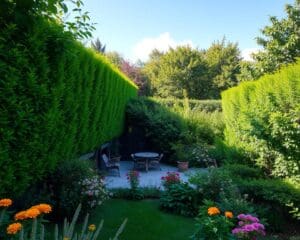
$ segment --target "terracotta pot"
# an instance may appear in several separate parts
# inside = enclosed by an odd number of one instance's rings
[[[178,164],[178,169],[180,172],[184,172],[184,171],[188,170],[189,164],[189,162],[183,162],[179,161],[177,162]]]

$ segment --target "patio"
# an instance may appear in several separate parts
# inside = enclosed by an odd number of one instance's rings
[[[177,167],[172,166],[164,164],[160,164],[161,168],[161,170],[157,169],[151,169],[147,172],[142,170],[143,171],[139,171],[140,175],[140,186],[143,187],[161,187],[161,177],[166,176],[167,172],[177,172]],[[105,177],[105,183],[108,189],[109,188],[129,188],[129,185],[126,174],[131,170],[133,169],[133,162],[131,161],[121,161],[120,164],[120,177],[115,175],[114,176],[112,171],[110,176],[109,175]],[[185,172],[180,172],[180,178],[185,182],[189,181],[188,180],[189,175],[196,171],[197,169],[197,171],[201,170],[206,171],[205,169],[198,169],[192,168]]]

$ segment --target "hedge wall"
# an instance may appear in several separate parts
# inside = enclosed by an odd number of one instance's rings
[[[222,105],[226,127],[225,134],[226,141],[229,146],[239,149],[244,156],[253,161],[259,166],[266,170],[270,174],[282,177],[295,177],[300,179],[300,80],[300,60],[294,65],[288,66],[280,71],[272,75],[267,75],[254,82],[246,82],[236,87],[230,89],[222,93]]]
[[[47,23],[39,22],[24,32],[13,24],[9,24],[0,30],[0,145],[0,196],[18,195],[33,182],[52,170],[60,160],[71,159],[77,155],[94,149],[104,142],[121,134],[123,128],[125,105],[129,99],[137,96],[137,87],[126,77],[111,65],[100,55],[95,53],[76,41],[59,26]]]
[[[188,101],[190,109],[200,111],[212,112],[215,111],[222,111],[221,100],[201,100],[189,99]],[[158,98],[154,97],[156,98],[151,98],[152,100],[161,104],[168,107],[172,107],[176,106],[183,107],[185,103],[185,101],[184,99],[164,98]]]

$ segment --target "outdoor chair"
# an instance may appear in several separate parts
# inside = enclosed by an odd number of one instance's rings
[[[106,170],[108,171],[113,170],[117,170],[119,178],[120,176],[120,157],[108,158],[109,157],[105,154],[102,154],[102,158],[104,163],[105,163]]]
[[[161,170],[160,163],[161,159],[163,158],[164,154],[160,154],[157,158],[153,158],[149,159],[149,168],[159,168],[157,169]]]
[[[133,158],[134,165],[134,169],[138,169],[142,168],[147,169],[147,160],[144,158],[139,158],[134,156],[134,154],[131,154],[132,160]]]

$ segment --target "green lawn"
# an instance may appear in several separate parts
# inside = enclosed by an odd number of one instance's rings
[[[195,221],[191,218],[187,218],[175,215],[165,213],[159,210],[159,205],[157,200],[132,201],[113,199],[108,201],[103,205],[95,210],[90,219],[90,223],[97,223],[104,219],[104,226],[100,234],[100,239],[106,240],[110,237],[113,237],[119,227],[125,218],[129,218],[127,224],[123,232],[120,237],[121,240],[156,240],[160,239],[167,240],[188,240],[193,233],[195,228]]]

